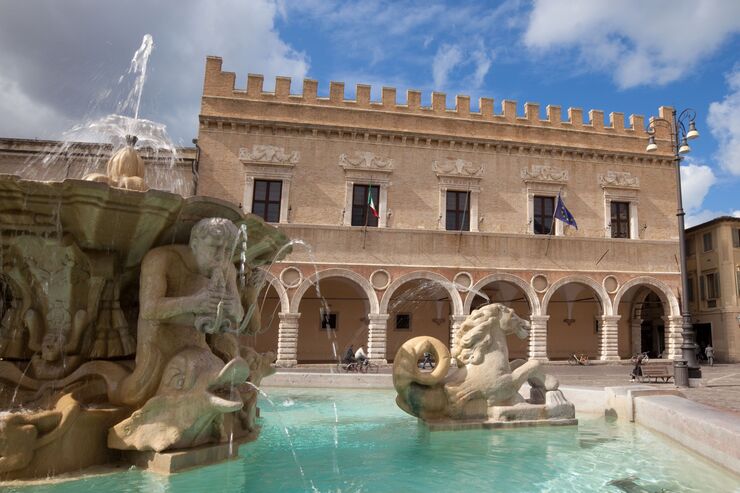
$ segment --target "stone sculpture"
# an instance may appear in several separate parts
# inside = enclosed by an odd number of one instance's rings
[[[558,379],[544,373],[539,362],[519,360],[509,363],[506,336],[513,333],[522,339],[528,337],[529,323],[516,315],[512,309],[500,304],[490,304],[473,311],[461,325],[454,337],[452,355],[441,341],[427,336],[416,337],[403,344],[396,354],[393,369],[393,383],[398,394],[396,400],[401,409],[428,422],[451,420],[476,420],[482,423],[542,422],[575,423],[575,410],[573,405],[566,401],[558,387]],[[438,364],[430,373],[419,370],[418,361],[424,352],[432,352]],[[531,385],[530,398],[526,399],[518,392],[526,381]],[[448,375],[452,357],[457,361],[459,368]]]
[[[122,148],[112,155],[107,164],[105,174],[97,173],[89,174],[83,177],[83,180],[105,183],[114,187],[139,191],[147,191],[149,187],[146,183],[145,178],[145,167],[143,161],[134,148],[134,146],[138,140],[136,136],[126,135],[126,146]]]
[[[59,183],[34,182],[0,176],[0,227],[14,234],[0,236],[0,358],[0,443],[0,479],[40,478],[124,459],[146,465],[148,455],[218,444],[233,438],[240,443],[257,438],[257,390],[246,382],[255,384],[272,371],[273,354],[259,354],[240,341],[240,333],[260,332],[259,310],[256,304],[260,286],[239,282],[235,261],[241,259],[240,272],[257,272],[256,267],[288,253],[287,240],[279,231],[225,203],[197,197],[189,199],[154,190],[140,193],[72,179]],[[227,456],[197,452],[191,466],[203,460],[224,460]],[[245,241],[237,241],[239,223]],[[238,244],[247,251],[235,251]]]

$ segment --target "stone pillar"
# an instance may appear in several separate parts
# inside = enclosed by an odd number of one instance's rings
[[[368,359],[372,362],[378,364],[387,364],[386,352],[387,340],[387,321],[390,314],[368,314],[369,323],[368,324],[368,340],[367,344],[368,350]]]
[[[460,326],[464,321],[467,317],[467,315],[450,315],[450,344],[449,344],[451,353],[454,349],[454,344],[455,336]]]
[[[616,316],[602,316],[601,319],[602,323],[601,327],[600,350],[599,359],[607,361],[612,360],[619,360],[618,343],[618,323],[621,317],[618,315]]]
[[[665,346],[667,350],[667,357],[672,360],[679,359],[683,359],[681,347],[683,340],[682,332],[683,330],[683,320],[682,316],[666,316],[662,317],[665,323]]]
[[[540,316],[532,315],[530,319],[529,350],[528,358],[531,360],[543,361],[548,361],[547,350],[547,324],[550,317],[549,315]]]
[[[642,333],[642,319],[631,319],[631,351],[633,355],[639,355],[642,351],[641,339]]]
[[[297,365],[298,322],[300,317],[300,313],[279,312],[279,317],[278,348],[276,366],[281,367],[291,367]]]

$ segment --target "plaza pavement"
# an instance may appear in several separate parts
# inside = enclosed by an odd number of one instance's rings
[[[716,364],[712,367],[708,366],[702,366],[702,373],[701,386],[679,389],[689,399],[740,416],[740,364]],[[573,366],[563,362],[554,362],[544,364],[547,373],[554,374],[563,386],[599,387],[618,386],[629,385],[630,380],[629,376],[632,366],[628,360],[622,362],[605,364],[597,362],[586,366]],[[336,365],[299,365],[293,368],[280,368],[278,372],[326,373],[338,371]],[[656,388],[675,388],[674,383],[666,383],[648,384]],[[380,368],[380,373],[391,373],[391,366]]]

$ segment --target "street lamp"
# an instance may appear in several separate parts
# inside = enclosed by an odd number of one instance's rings
[[[670,129],[672,149],[674,156],[677,184],[677,211],[679,234],[680,268],[682,292],[681,300],[682,330],[682,359],[688,362],[689,376],[693,378],[701,378],[701,370],[696,358],[696,350],[695,336],[689,311],[688,290],[688,278],[686,264],[686,253],[684,223],[685,213],[682,206],[681,179],[680,170],[681,155],[691,151],[688,141],[698,137],[699,133],[696,129],[695,122],[696,112],[688,107],[679,114],[674,110],[671,114],[671,119],[659,118],[651,119],[647,129],[648,139],[647,152],[652,152],[658,149],[655,139],[655,128],[659,123],[666,126]]]

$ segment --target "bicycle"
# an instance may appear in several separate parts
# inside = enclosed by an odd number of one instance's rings
[[[584,353],[578,353],[580,354],[573,353],[568,359],[569,364],[574,365],[582,365],[584,366],[589,364],[588,356]]]
[[[350,373],[379,373],[379,367],[376,363],[372,363],[366,359],[361,361],[353,361],[348,363],[344,363],[340,366],[345,372]]]

